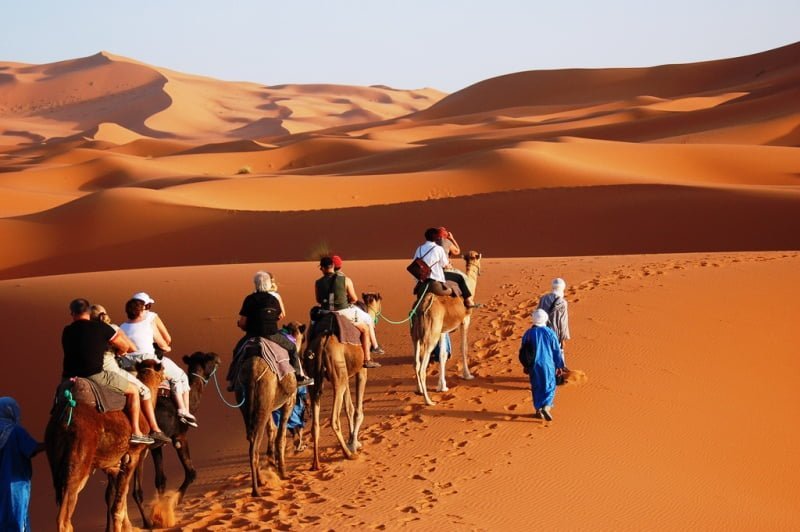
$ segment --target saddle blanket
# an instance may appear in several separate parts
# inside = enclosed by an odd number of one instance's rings
[[[361,333],[351,321],[344,316],[336,312],[330,312],[324,314],[319,320],[314,323],[309,334],[309,338],[314,338],[322,334],[333,333],[340,343],[361,346]]]
[[[290,362],[288,351],[276,343],[261,337],[253,337],[245,341],[240,348],[240,352],[234,356],[242,356],[241,360],[254,356],[259,356],[266,362],[272,372],[276,374],[280,381],[287,375],[295,372]]]
[[[78,403],[94,407],[100,412],[110,412],[123,410],[126,404],[126,400],[125,395],[98,385],[88,379],[77,377],[63,380],[58,386],[53,411],[60,407],[66,406],[66,398],[64,392],[69,389],[74,400]]]

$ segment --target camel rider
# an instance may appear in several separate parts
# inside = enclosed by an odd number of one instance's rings
[[[381,367],[379,363],[371,359],[370,338],[370,330],[371,320],[364,320],[360,314],[358,308],[353,305],[357,300],[352,280],[348,278],[340,271],[335,271],[336,265],[341,269],[342,261],[338,256],[321,258],[319,267],[324,275],[315,282],[315,298],[317,302],[324,310],[336,312],[344,316],[352,322],[361,333],[361,340],[365,358],[364,367],[369,368]]]
[[[129,405],[128,413],[132,429],[131,444],[153,444],[155,440],[151,437],[142,433],[139,425],[140,411],[139,391],[135,385],[116,373],[103,370],[104,355],[108,344],[123,352],[130,347],[111,326],[103,322],[90,320],[90,303],[85,299],[75,299],[69,304],[70,312],[73,321],[62,330],[62,345],[64,356],[62,378],[83,377],[97,384],[125,394]]]
[[[437,242],[446,252],[448,259],[448,265],[444,267],[444,275],[446,280],[456,282],[459,286],[462,292],[467,307],[479,306],[474,303],[471,291],[467,283],[466,274],[455,268],[449,260],[449,259],[461,256],[461,249],[452,233],[444,227],[438,227],[439,234]]]
[[[380,355],[385,354],[384,350],[378,344],[375,332],[375,322],[368,312],[360,307],[357,301],[351,301],[352,294],[348,291],[348,299],[355,310],[357,317],[356,323],[367,323],[369,328],[370,348],[370,354]],[[345,275],[341,270],[343,262],[339,256],[335,255],[331,257],[333,261],[335,273]],[[346,277],[346,284],[349,283],[349,289],[354,295],[354,289],[352,281]]]
[[[298,386],[314,385],[314,380],[305,376],[300,363],[295,343],[279,331],[278,322],[281,311],[280,301],[268,292],[272,289],[272,280],[270,275],[263,271],[258,271],[254,277],[255,292],[248,295],[243,301],[237,324],[245,333],[244,337],[238,342],[234,350],[234,357],[227,379],[232,382],[235,377],[234,368],[238,368],[238,355],[241,347],[248,339],[256,337],[265,338],[279,345],[289,353],[291,363],[295,370],[295,374]],[[232,391],[232,385],[228,389]]]
[[[429,266],[431,270],[429,279],[423,283],[418,283],[414,292],[418,294],[422,293],[423,287],[427,285],[427,291],[436,295],[452,295],[452,291],[445,283],[446,277],[443,269],[449,265],[449,260],[443,247],[436,243],[440,233],[439,228],[428,228],[425,232],[425,238],[426,242],[419,246],[414,253],[414,259],[420,258]],[[470,297],[465,299],[465,306],[470,307],[475,306]]]

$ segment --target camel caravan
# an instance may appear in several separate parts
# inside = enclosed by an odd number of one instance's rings
[[[384,353],[376,338],[375,327],[381,314],[382,299],[380,293],[364,293],[359,301],[352,280],[342,272],[343,261],[336,255],[320,258],[321,277],[315,281],[316,306],[311,309],[308,325],[293,321],[278,325],[287,316],[273,276],[261,270],[254,277],[254,291],[244,298],[237,324],[245,335],[236,343],[227,376],[227,390],[234,393],[235,403],[226,401],[216,379],[220,358],[216,353],[197,352],[182,358],[186,371],[170,359],[171,337],[161,318],[151,309],[154,301],[146,292],[136,293],[126,304],[127,321],[116,327],[103,307],[78,298],[70,303],[71,322],[63,331],[64,371],[44,437],[58,505],[58,530],[72,530],[71,520],[81,490],[94,470],[101,469],[109,478],[106,496],[108,530],[131,530],[126,499],[133,479],[133,495],[146,529],[155,525],[145,511],[141,472],[147,455],[152,455],[156,470],[155,489],[161,495],[167,488],[163,465],[163,445],[173,445],[186,474],[177,494],[179,501],[196,477],[189,450],[189,428],[200,426],[196,414],[207,384],[213,379],[222,402],[241,411],[247,436],[253,496],[260,496],[266,481],[260,457],[266,439],[266,456],[282,479],[286,477],[285,450],[287,431],[292,430],[298,438],[296,448],[303,448],[302,427],[308,398],[313,446],[311,470],[319,469],[320,412],[325,381],[333,388],[330,424],[345,458],[352,459],[360,450],[359,431],[364,419],[364,399],[369,369],[382,367],[373,357]],[[426,404],[433,405],[425,380],[432,352],[439,345],[439,392],[447,391],[445,334],[460,330],[464,379],[472,379],[468,365],[467,335],[473,310],[478,306],[474,299],[482,254],[472,251],[462,254],[467,267],[461,273],[450,264],[450,257],[462,256],[454,236],[443,228],[430,228],[407,269],[416,279],[414,302],[406,320],[410,325],[416,387]],[[341,417],[344,408],[348,434],[343,434]],[[355,400],[350,391],[351,378],[355,384]]]

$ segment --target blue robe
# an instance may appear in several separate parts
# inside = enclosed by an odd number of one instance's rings
[[[533,327],[527,331],[523,337],[520,352],[520,361],[528,368],[533,397],[534,407],[538,410],[545,406],[552,406],[556,389],[556,370],[564,367],[563,354],[556,334],[549,327]]]
[[[302,386],[297,389],[296,401],[286,427],[291,430],[304,427],[305,399],[307,395],[307,386]],[[280,409],[273,411],[273,419],[276,426],[280,423],[281,417],[281,410]]]
[[[32,470],[31,459],[39,444],[20,426],[15,424],[5,444],[0,449],[0,531],[30,531],[28,508],[30,499]]]

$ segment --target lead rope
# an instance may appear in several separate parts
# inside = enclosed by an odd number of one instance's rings
[[[417,301],[416,305],[412,309],[409,314],[408,317],[403,320],[399,321],[394,321],[387,318],[380,312],[377,313],[376,320],[378,317],[383,319],[387,322],[393,325],[400,325],[407,322],[412,319],[421,303],[424,296],[427,292],[429,285],[430,284],[426,284],[422,293]]]
[[[246,397],[243,397],[240,403],[236,404],[229,403],[225,398],[221,391],[216,374],[217,370],[216,366],[207,379],[196,373],[192,373],[190,374],[196,376],[199,378],[206,384],[213,378],[214,383],[218,394],[223,403],[227,406],[231,408],[239,408],[244,404]]]

